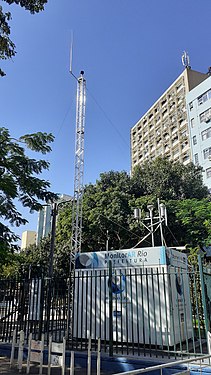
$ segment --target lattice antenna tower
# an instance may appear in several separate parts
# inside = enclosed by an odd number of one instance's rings
[[[70,267],[70,272],[74,273],[75,267],[75,258],[77,253],[81,252],[82,230],[82,208],[83,194],[84,186],[83,188],[84,172],[84,136],[85,120],[86,98],[86,81],[84,77],[84,71],[80,71],[80,75],[78,78],[74,75],[72,71],[73,49],[73,33],[71,33],[70,63],[70,72],[73,77],[77,80],[77,88],[76,111],[76,117],[75,140],[75,156],[74,179],[74,193],[72,211],[72,237],[71,244]]]
[[[73,35],[72,37],[70,55],[70,73],[77,81],[76,117],[75,138],[75,155],[74,178],[74,192],[72,208],[72,235],[71,239],[70,262],[70,282],[69,286],[70,288],[69,292],[68,309],[67,338],[68,337],[72,336],[73,310],[74,288],[74,277],[76,254],[81,252],[82,230],[82,212],[83,194],[84,188],[83,184],[84,176],[84,136],[85,120],[86,98],[86,81],[84,77],[84,71],[80,71],[80,75],[78,78],[74,75],[72,71],[73,43]]]
[[[82,210],[83,192],[84,188],[83,184],[84,174],[84,136],[85,120],[86,98],[86,81],[84,77],[84,71],[81,71],[78,79],[77,77],[77,89],[76,112],[76,118],[75,141],[75,158],[74,181],[74,196],[73,200],[72,221],[72,262],[77,253],[81,252],[82,228]]]

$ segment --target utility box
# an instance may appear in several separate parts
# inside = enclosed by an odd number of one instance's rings
[[[73,333],[75,338],[82,339],[91,338],[95,339],[99,337],[103,340],[109,340],[109,330],[112,324],[113,340],[117,342],[136,343],[166,347],[175,345],[193,337],[192,316],[187,258],[186,254],[163,246],[155,247],[85,253],[81,253],[76,256],[73,324]],[[112,278],[109,278],[109,263],[112,267]]]

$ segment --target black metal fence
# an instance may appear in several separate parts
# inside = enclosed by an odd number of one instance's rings
[[[69,280],[32,279],[28,280],[0,280],[0,342],[11,342],[13,329],[24,330],[26,341],[31,331],[35,339],[39,339],[44,332],[46,343],[50,333],[54,341],[61,342],[64,335],[67,337],[67,344],[69,348],[80,350],[87,349],[89,336],[91,337],[93,349],[97,349],[97,338],[101,337],[102,349],[112,354],[179,357],[186,355],[202,354],[207,352],[205,323],[204,318],[204,308],[201,296],[201,282],[198,271],[192,270],[188,272],[174,267],[161,266],[156,268],[149,268],[114,270],[79,270],[75,272],[73,306],[71,323],[69,311],[70,302],[69,295]]]

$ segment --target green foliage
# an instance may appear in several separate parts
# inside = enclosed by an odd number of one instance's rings
[[[197,198],[202,199],[208,195],[208,189],[202,184],[202,168],[191,163],[187,165],[184,165],[178,162],[173,163],[166,158],[157,157],[155,160],[145,163],[141,166],[136,167],[133,174],[132,181],[136,190],[136,195],[152,195],[156,197],[167,201],[173,199]]]
[[[101,174],[99,179],[95,185],[91,184],[86,186],[85,188],[83,200],[83,224],[82,247],[82,251],[104,250],[106,246],[107,236],[107,232],[108,230],[109,242],[109,248],[121,248],[129,246],[129,244],[137,242],[137,235],[132,233],[130,230],[130,223],[132,219],[132,210],[129,203],[132,195],[130,179],[126,172],[119,172],[109,171],[111,172]],[[65,206],[63,211],[59,216],[57,231],[57,236],[58,242],[63,241],[63,243],[70,243],[71,239],[71,228],[72,222],[71,203],[69,206]]]
[[[16,54],[15,45],[10,38],[10,32],[11,34],[9,23],[12,17],[10,12],[4,12],[2,6],[0,6],[0,59],[4,59],[3,60],[12,58]],[[5,2],[10,5],[15,4],[19,5],[27,10],[32,14],[37,13],[43,10],[44,9],[44,5],[46,4],[48,0],[2,0]],[[0,71],[0,76],[5,76],[5,72],[3,72],[1,68]]]
[[[23,146],[27,146],[29,149],[43,153],[49,152],[51,149],[48,143],[54,140],[52,134],[40,133],[23,136],[17,140],[11,138],[9,131],[4,128],[0,128],[0,213],[0,217],[4,220],[8,221],[11,225],[19,226],[28,222],[17,209],[15,204],[17,199],[23,206],[28,208],[30,212],[37,211],[42,207],[41,201],[47,201],[55,199],[57,195],[49,191],[50,183],[38,177],[43,171],[49,168],[49,163],[44,160],[38,160],[28,157]],[[16,246],[12,244],[17,240],[17,236],[2,222],[0,224],[0,247],[7,251],[16,249]]]
[[[142,168],[137,168],[131,179],[126,172],[110,172],[101,174],[99,179],[95,185],[91,184],[85,187],[83,203],[83,223],[82,246],[82,251],[104,250],[106,246],[107,236],[108,230],[109,244],[109,248],[120,248],[133,247],[138,241],[142,237],[146,234],[145,228],[133,219],[133,211],[135,207],[142,209],[142,219],[146,213],[148,204],[153,204],[155,208],[155,214],[156,216],[157,198],[167,205],[168,215],[168,228],[164,228],[166,241],[169,246],[184,245],[188,243],[192,246],[196,246],[201,242],[209,241],[209,229],[210,219],[205,207],[209,207],[209,202],[207,198],[202,198],[207,196],[207,188],[203,186],[201,174],[201,169],[191,164],[190,166],[184,166],[179,163],[174,164],[166,159],[159,158],[154,161],[144,165]],[[71,205],[65,207],[59,216],[57,231],[57,236],[58,242],[71,243],[71,230],[72,218]],[[160,243],[159,233],[155,236],[156,244]],[[192,221],[191,220],[190,208],[195,210]],[[149,246],[149,238],[141,244]],[[200,220],[202,210],[204,214],[204,218],[202,222]],[[189,221],[186,226],[185,221],[186,213]]]
[[[112,171],[101,174],[95,184],[90,184],[85,187],[83,202],[83,216],[82,251],[96,251],[105,250],[107,239],[109,249],[130,248],[137,244],[146,234],[146,229],[138,222],[133,219],[134,207],[140,208],[142,212],[142,218],[146,218],[147,204],[154,204],[154,214],[158,217],[157,206],[157,198],[167,206],[168,216],[168,227],[164,227],[164,236],[168,246],[183,246],[189,244],[190,260],[194,264],[201,245],[210,241],[211,229],[211,203],[207,197],[207,189],[202,185],[201,171],[193,166],[187,167],[178,165],[172,169],[172,163],[164,159],[158,159],[149,166],[137,170],[132,178],[125,172],[116,172]],[[54,275],[69,275],[69,259],[71,247],[72,212],[72,202],[68,202],[60,209],[57,223],[54,262]],[[43,272],[47,274],[49,259],[49,250],[50,246],[48,242],[48,250],[34,247],[30,250],[34,260],[30,257],[27,261],[29,265],[41,264]],[[155,244],[160,246],[159,230],[155,236]],[[147,246],[151,245],[149,236],[140,246]],[[186,177],[187,181],[183,182]],[[190,185],[189,189],[188,180]]]
[[[31,245],[26,249],[21,251],[20,256],[19,276],[26,277],[30,274],[32,277],[39,276],[39,277],[43,275],[46,276],[48,275],[49,262],[50,248],[50,238],[48,237],[46,238],[45,238],[40,242],[39,246],[34,245],[36,244]]]
[[[169,205],[174,208],[175,220],[176,223],[180,225],[181,231],[185,237],[186,244],[194,248],[198,246],[201,247],[205,244],[208,245],[211,243],[211,203],[208,198],[201,199],[201,200],[195,198],[191,199],[188,199],[176,202],[169,202]]]

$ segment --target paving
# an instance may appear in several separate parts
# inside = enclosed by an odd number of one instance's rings
[[[0,374],[3,375],[19,375],[23,373],[24,375],[26,372],[26,363],[23,364],[23,368],[20,374],[17,368],[17,367],[10,368],[10,362],[8,358],[6,357],[0,357]],[[87,371],[86,369],[76,368],[74,371],[74,375],[87,375]],[[59,368],[52,368],[51,373],[53,375],[61,375],[61,369]],[[39,374],[39,370],[37,366],[32,366],[30,370],[30,374]],[[43,366],[43,375],[47,375],[47,366]],[[101,375],[107,375],[112,374],[111,372],[101,372]],[[66,370],[66,375],[70,375],[70,371],[68,367]],[[90,375],[96,375],[96,371],[92,370]]]

